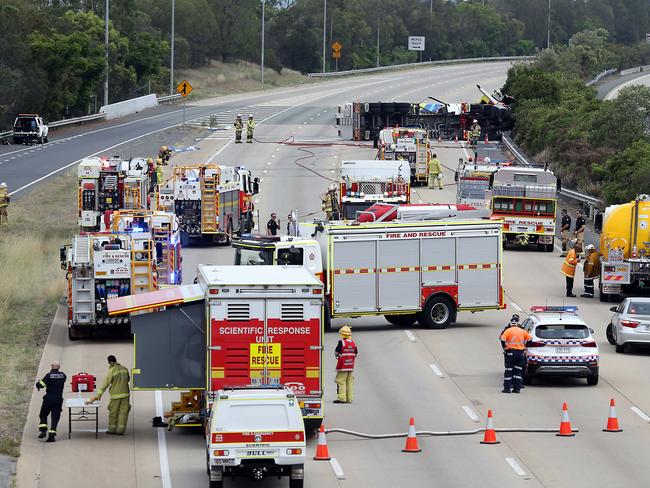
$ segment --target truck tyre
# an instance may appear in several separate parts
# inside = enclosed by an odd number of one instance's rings
[[[306,432],[316,434],[322,423],[322,419],[311,418],[309,419],[305,419],[303,420],[305,429]]]
[[[325,300],[323,313],[324,317],[323,323],[324,331],[327,332],[331,331],[331,313],[329,303],[330,302],[326,301]]]
[[[625,344],[621,345],[615,344],[615,352],[618,353],[624,353],[626,348],[626,346]]]
[[[587,377],[587,384],[591,386],[594,386],[598,384],[599,380],[599,374],[597,373],[595,373]]]
[[[68,337],[70,341],[75,341],[79,340],[79,336],[77,336],[73,326],[69,325],[68,328]]]
[[[441,295],[430,297],[419,319],[420,324],[425,328],[434,329],[443,329],[453,322],[455,314],[455,307],[448,297]]]
[[[405,327],[410,327],[416,322],[418,318],[416,314],[410,314],[406,315],[384,315],[385,319],[391,324],[396,326]]]
[[[613,331],[612,329],[613,327],[611,323],[607,326],[606,331],[606,337],[608,341],[611,345],[616,345],[616,342],[613,336]]]
[[[23,143],[22,138],[18,137],[13,137],[13,144],[18,145]]]
[[[49,141],[48,136],[45,136],[44,141],[46,143],[50,142]]]
[[[221,479],[217,480],[212,480],[212,474],[210,474],[209,488],[223,488],[224,484],[224,480],[223,478],[225,474],[223,468],[224,467],[216,467],[216,469],[221,471]]]
[[[289,487],[292,488],[303,488],[304,480],[304,465],[301,464],[297,465],[292,465],[291,468]],[[293,474],[294,470],[299,470],[302,472],[298,475],[301,477],[294,479]]]

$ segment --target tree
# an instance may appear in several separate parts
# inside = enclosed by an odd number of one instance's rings
[[[611,157],[602,165],[595,167],[596,173],[604,179],[604,183],[602,193],[607,204],[614,204],[633,200],[638,194],[647,193],[650,186],[650,143],[646,140],[640,140],[633,143],[623,151]]]

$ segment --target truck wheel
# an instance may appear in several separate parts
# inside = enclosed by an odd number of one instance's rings
[[[76,335],[76,331],[73,326],[68,326],[68,337],[70,341],[76,341],[80,339],[80,337]]]
[[[210,480],[209,484],[209,488],[223,488],[223,478],[222,480],[216,481],[214,481]]]
[[[303,488],[304,480],[304,465],[300,464],[291,466],[290,480],[289,487],[292,488]],[[296,478],[293,477],[296,476]]]
[[[48,137],[46,136],[45,135],[44,142],[46,143],[50,142],[49,141]]]
[[[616,345],[616,342],[613,336],[613,331],[612,329],[613,327],[611,323],[607,326],[606,331],[606,337],[608,341],[611,345]]]
[[[587,377],[587,384],[591,386],[594,386],[598,384],[599,378],[599,374],[597,373],[595,373]]]
[[[423,327],[433,329],[443,329],[453,322],[454,316],[455,308],[451,301],[445,296],[440,295],[432,297],[428,300],[426,306],[421,314],[419,322]]]
[[[626,348],[626,346],[625,344],[621,345],[615,344],[615,352],[618,353],[624,353]]]
[[[416,322],[417,318],[417,314],[411,314],[407,315],[384,315],[385,319],[391,324],[397,326],[406,327],[410,327]]]
[[[23,143],[22,138],[18,137],[13,137],[13,144],[18,145]]]

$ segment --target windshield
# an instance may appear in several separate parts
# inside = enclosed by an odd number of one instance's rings
[[[35,131],[37,128],[36,120],[33,118],[18,118],[15,123],[15,129],[18,131]]]
[[[516,214],[534,216],[540,216],[553,217],[555,214],[555,201],[543,199],[523,199],[508,197],[494,197],[493,202],[493,212],[496,214]]]
[[[236,252],[235,261],[235,265],[272,265],[272,249],[263,249],[263,250],[252,248],[237,248]]]
[[[587,339],[589,336],[589,330],[585,325],[577,324],[559,324],[557,325],[540,325],[536,328],[535,332],[538,337],[542,339]]]
[[[650,302],[630,302],[628,307],[627,314],[632,315],[650,315]]]

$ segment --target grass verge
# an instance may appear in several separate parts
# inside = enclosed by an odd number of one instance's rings
[[[59,264],[59,247],[70,240],[76,229],[77,222],[76,211],[76,175],[70,174],[54,177],[46,186],[41,186],[9,206],[9,223],[0,227],[0,356],[2,360],[0,370],[0,453],[18,457],[21,437],[41,355],[57,305],[64,293],[65,283]]]
[[[208,98],[269,88],[300,85],[320,81],[317,79],[307,77],[296,71],[285,68],[280,73],[269,68],[264,69],[264,86],[260,82],[260,65],[242,61],[235,63],[223,63],[212,60],[208,66],[195,69],[180,70],[177,75],[179,80],[185,79],[189,81],[194,90],[190,97],[203,98]]]

